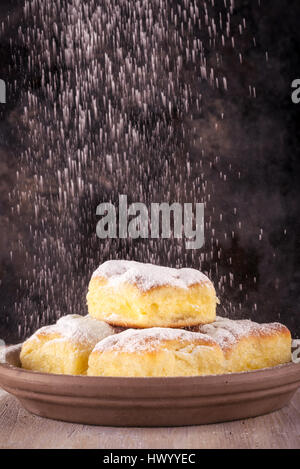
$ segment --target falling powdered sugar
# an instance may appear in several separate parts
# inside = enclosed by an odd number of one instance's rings
[[[209,278],[199,271],[195,269],[187,268],[177,269],[149,264],[140,263],[135,261],[117,260],[110,260],[99,266],[97,270],[93,273],[93,277],[103,277],[107,279],[109,286],[117,286],[124,283],[135,284],[141,291],[146,291],[152,288],[162,286],[168,286],[187,289],[193,285],[202,283],[206,283],[213,286]]]

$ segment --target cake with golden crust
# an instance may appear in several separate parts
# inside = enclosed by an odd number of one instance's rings
[[[223,350],[225,359],[224,366],[224,373],[248,371],[276,366],[291,361],[291,335],[289,330],[283,325],[279,323],[258,324],[249,320],[232,320],[225,318],[217,317],[215,322],[211,324],[197,326],[190,329],[192,331],[204,334],[217,342]]]
[[[21,363],[23,368],[30,370],[49,373],[79,375],[86,374],[89,356],[95,345],[102,339],[114,333],[114,328],[103,322],[87,316],[83,317],[78,315],[68,315],[58,320],[56,324],[43,327],[35,332],[22,346],[20,357]]]
[[[215,320],[216,314],[216,305],[218,301],[213,284],[204,274],[197,270],[185,268],[181,269],[175,269],[132,261],[115,260],[104,262],[94,273],[90,281],[87,297],[88,311],[91,316],[115,326],[135,328],[162,327],[177,328],[209,323]]]
[[[233,320],[217,317],[216,322],[205,325],[199,325],[188,330],[164,328],[129,329],[101,341],[96,345],[89,358],[88,375],[93,376],[157,377],[178,376],[213,375],[248,371],[271,367],[286,363],[291,360],[291,336],[289,330],[280,323],[260,324],[247,320]]]
[[[152,377],[163,377],[220,374],[224,368],[224,355],[220,346],[215,340],[204,334],[169,328],[149,328],[144,330],[130,329],[113,336],[108,337],[97,344],[89,357],[89,365],[87,375],[92,376]]]

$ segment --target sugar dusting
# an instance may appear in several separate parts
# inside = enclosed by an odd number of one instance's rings
[[[98,342],[110,335],[114,334],[115,332],[114,328],[104,322],[95,319],[88,316],[83,317],[79,315],[68,315],[59,319],[56,324],[40,328],[29,340],[39,340],[40,335],[56,334],[60,335],[59,340],[71,341],[72,343],[77,344],[86,345],[93,348]]]
[[[225,318],[217,317],[215,322],[209,324],[197,326],[189,329],[195,332],[206,334],[218,343],[223,349],[230,348],[241,340],[241,339],[251,335],[262,336],[276,334],[284,330],[288,331],[283,325],[279,323],[259,324],[250,320],[232,320]]]
[[[156,350],[162,348],[165,342],[177,341],[185,345],[188,343],[193,343],[197,345],[212,346],[217,344],[214,340],[204,334],[192,332],[181,329],[157,328],[150,328],[141,330],[131,329],[126,330],[123,332],[106,338],[100,342],[95,346],[94,351],[103,352],[108,351],[121,351],[127,353],[136,353]]]
[[[186,268],[176,269],[146,263],[146,264],[134,261],[118,260],[112,260],[106,262],[99,266],[97,270],[93,273],[93,277],[103,277],[107,279],[109,286],[116,287],[121,284],[126,283],[133,284],[143,291],[149,290],[152,288],[167,285],[173,287],[186,289],[193,285],[205,283],[209,284],[213,289],[213,285],[206,275],[195,269]]]
[[[246,66],[249,29],[245,18],[236,15],[233,0],[215,1],[182,0],[177,2],[112,0],[82,2],[78,0],[25,0],[23,18],[17,32],[20,48],[26,49],[26,59],[22,65],[23,86],[21,93],[20,113],[22,117],[21,137],[23,148],[14,189],[10,195],[13,219],[22,221],[22,229],[8,249],[11,260],[23,259],[27,269],[20,277],[13,307],[4,311],[6,321],[16,318],[19,338],[24,338],[42,324],[51,323],[71,310],[79,314],[83,313],[88,278],[100,259],[125,258],[174,266],[191,265],[205,271],[215,281],[220,294],[239,290],[245,298],[243,278],[234,278],[231,253],[223,249],[228,240],[235,240],[241,230],[239,215],[235,210],[236,221],[225,228],[222,220],[229,211],[215,197],[217,185],[224,201],[231,181],[241,178],[239,166],[228,164],[209,142],[222,135],[227,109],[218,108],[220,112],[204,115],[205,101],[217,100],[230,89],[235,67]],[[103,201],[115,202],[121,192],[127,194],[129,200],[147,203],[167,201],[190,202],[204,202],[206,211],[206,243],[204,251],[186,251],[182,240],[149,239],[145,241],[112,239],[101,243],[95,236],[96,206]],[[222,52],[232,48],[233,61],[232,76],[228,76]],[[227,301],[228,311],[233,313],[242,303]],[[250,95],[255,96],[255,83],[251,82]],[[244,45],[240,37],[246,37]]]

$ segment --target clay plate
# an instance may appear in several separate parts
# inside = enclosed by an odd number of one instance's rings
[[[0,360],[0,384],[3,389],[16,396],[25,408],[32,413],[48,418],[85,424],[112,426],[142,426],[146,427],[196,425],[228,421],[261,415],[280,409],[288,403],[300,385],[300,364],[290,363],[272,368],[244,373],[209,376],[159,378],[128,378],[75,376],[50,374],[27,371],[20,368],[19,354],[21,346],[6,347]]]

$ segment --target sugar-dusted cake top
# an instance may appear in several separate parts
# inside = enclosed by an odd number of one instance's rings
[[[144,291],[161,286],[169,286],[186,289],[193,285],[206,283],[213,287],[211,282],[208,277],[198,270],[190,268],[184,268],[178,269],[160,266],[147,263],[142,263],[134,261],[120,260],[110,260],[100,265],[97,270],[93,273],[93,277],[102,277],[107,279],[109,285],[114,286],[124,283],[134,284]]]
[[[101,340],[115,332],[114,328],[104,322],[100,321],[89,316],[74,315],[65,316],[59,319],[56,324],[43,327],[36,331],[34,335],[28,340],[34,339],[39,341],[39,336],[57,334],[60,336],[60,340],[68,340],[74,343],[79,343],[88,345],[92,347]]]
[[[107,351],[120,351],[126,353],[136,353],[154,350],[161,348],[164,342],[176,341],[185,345],[189,343],[197,345],[211,346],[213,345],[218,346],[217,342],[210,337],[204,334],[187,331],[183,329],[160,328],[156,327],[157,328],[135,329],[128,329],[116,335],[105,338],[95,346],[94,351],[104,352]]]
[[[227,318],[217,317],[214,323],[204,325],[200,325],[190,329],[190,330],[206,334],[217,342],[224,349],[232,347],[236,343],[243,338],[255,335],[256,336],[263,336],[285,332],[289,333],[288,329],[283,325],[279,323],[271,323],[261,324],[248,320],[231,320]]]

